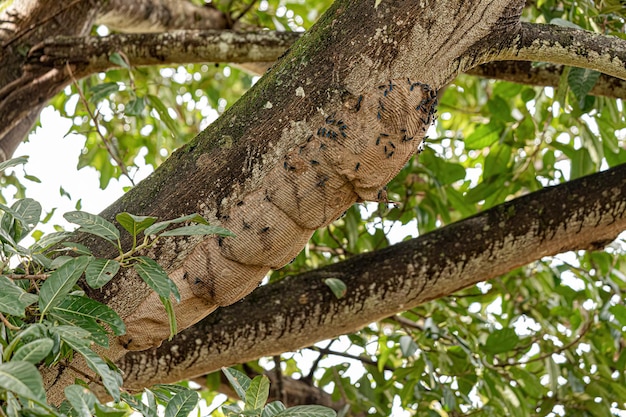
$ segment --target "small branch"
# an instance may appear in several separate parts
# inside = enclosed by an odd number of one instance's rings
[[[4,276],[12,280],[45,280],[51,275],[49,274],[5,274]]]
[[[332,355],[344,357],[350,359],[356,360],[366,364],[378,367],[378,362],[368,357],[362,356],[358,356],[343,352],[334,351],[327,348],[321,348],[314,346],[307,348],[314,351],[319,352],[322,356],[325,355]],[[393,371],[396,369],[388,365],[385,365],[383,369]]]
[[[495,364],[490,364],[490,366],[497,367],[504,367],[519,366],[526,365],[533,362],[541,361],[555,354],[559,354],[569,349],[580,342],[583,337],[591,328],[592,320],[588,320],[584,325],[579,334],[572,340],[566,344],[555,350],[550,352],[547,352],[534,358],[524,361],[510,362]]]
[[[0,320],[5,326],[11,330],[18,330],[21,328],[19,327],[15,326],[8,321],[5,316],[1,313],[0,314]]]
[[[92,111],[84,94],[73,74],[69,64],[65,64],[69,74],[74,83],[79,94],[80,99],[94,125],[97,134],[103,143],[109,155],[110,155],[120,168],[122,172],[129,180],[132,185],[135,186],[134,180],[129,174],[127,169],[114,146],[111,142],[110,138],[105,138],[100,129],[97,117]]]

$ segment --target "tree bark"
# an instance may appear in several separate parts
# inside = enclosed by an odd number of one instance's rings
[[[502,274],[543,257],[573,250],[601,250],[626,228],[626,163],[613,169],[530,194],[417,238],[377,251],[355,256],[345,261],[261,287],[240,302],[218,310],[200,322],[154,350],[127,353],[119,364],[125,375],[125,385],[134,390],[160,382],[172,382],[213,371],[219,368],[305,347],[319,341],[355,331],[373,322]],[[336,299],[322,280],[331,277],[338,278],[346,283],[348,290],[343,299]]]

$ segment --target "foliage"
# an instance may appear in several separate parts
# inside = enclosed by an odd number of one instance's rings
[[[621,238],[602,251],[570,253],[537,261],[490,281],[372,324],[361,331],[299,351],[246,364],[257,371],[273,367],[279,373],[309,381],[344,403],[348,414],[460,416],[540,415],[607,416],[626,412],[626,361],[625,336],[626,245]],[[557,88],[540,88],[461,75],[440,96],[439,118],[423,153],[409,162],[387,188],[388,203],[353,206],[335,223],[316,232],[308,246],[291,264],[271,275],[272,281],[423,234],[516,197],[626,162],[626,121],[623,101],[587,95],[598,77],[595,72],[568,67]],[[117,220],[134,238],[130,255],[120,250],[118,229],[85,212],[68,215],[87,232],[95,234],[119,248],[120,260],[93,259],[88,249],[66,242],[67,235],[46,236],[28,250],[17,245],[38,218],[36,203],[27,199],[3,210],[0,233],[7,269],[11,255],[22,259],[19,273],[35,275],[53,270],[38,292],[24,281],[0,277],[0,310],[6,317],[2,336],[3,362],[0,366],[0,386],[5,390],[2,406],[7,415],[17,408],[58,413],[47,405],[34,363],[62,361],[75,351],[86,356],[109,390],[120,384],[116,370],[89,352],[90,342],[105,344],[107,330],[123,332],[114,312],[87,300],[73,285],[81,275],[94,289],[103,286],[119,267],[134,267],[167,304],[176,291],[154,262],[131,254],[153,240],[138,242],[137,236],[168,233],[157,220],[121,213]],[[120,175],[132,176],[134,167],[142,162],[155,166],[227,108],[254,83],[255,78],[231,65],[181,65],[176,68],[133,68],[121,62],[124,68],[81,80],[51,103],[63,116],[74,119],[73,131],[85,134],[86,144],[78,166],[99,169],[101,188]],[[626,39],[623,1],[529,1],[523,15],[527,21],[574,26]],[[212,4],[246,25],[282,30],[307,30],[331,2],[275,0],[251,2],[224,0]],[[243,402],[222,408],[222,415],[288,415],[278,402],[266,404],[267,380],[260,376],[251,379],[236,370],[224,370]],[[127,405],[145,415],[154,415],[158,403],[165,406],[166,415],[186,412],[198,399],[180,386],[161,386],[145,391],[143,400],[122,393]],[[66,389],[67,404],[77,415],[114,413],[78,384]],[[351,289],[335,277],[324,281],[338,298]],[[16,184],[15,176],[4,176],[2,184]],[[205,389],[201,397],[214,399],[217,394]],[[51,261],[43,255],[51,251],[60,256]],[[196,227],[193,231],[217,233]]]
[[[100,288],[112,279],[121,268],[134,268],[138,274],[160,297],[170,317],[172,337],[176,332],[175,319],[172,311],[172,298],[177,302],[181,299],[176,285],[154,260],[136,253],[155,245],[160,239],[175,235],[233,235],[219,226],[209,226],[205,219],[196,214],[159,222],[156,217],[119,213],[116,221],[132,236],[132,245],[126,252],[122,247],[120,230],[102,217],[79,211],[64,214],[67,220],[80,226],[78,231],[99,237],[116,248],[119,255],[113,259],[97,258],[86,246],[70,241],[74,233],[58,232],[46,235],[27,248],[19,244],[39,224],[42,211],[39,202],[26,198],[17,201],[11,206],[0,205],[0,260],[2,267],[0,278],[0,344],[2,355],[0,362],[0,410],[3,415],[73,415],[78,416],[105,415],[125,415],[126,411],[101,404],[88,387],[88,382],[100,384],[117,404],[121,401],[122,376],[118,368],[91,349],[92,344],[109,347],[109,335],[118,336],[125,334],[125,324],[115,311],[105,305],[86,296],[77,283],[82,278],[91,288]],[[87,380],[65,387],[66,401],[59,410],[47,403],[43,381],[37,366],[49,366],[67,361],[74,355],[81,355],[98,380],[86,374]],[[178,393],[166,401],[165,416],[186,416],[196,405],[198,398],[195,392],[187,390]],[[3,162],[1,170],[24,162],[24,158]]]

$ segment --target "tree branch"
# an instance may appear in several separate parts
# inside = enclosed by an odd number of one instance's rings
[[[203,7],[195,5],[189,1],[173,0],[108,0],[102,4],[95,23],[105,25],[111,29],[127,33],[148,33],[161,32],[178,29],[225,29],[228,25],[227,20],[223,13],[210,6]]]
[[[571,250],[598,250],[626,229],[626,163],[613,169],[539,191],[493,208],[477,215],[415,239],[381,250],[353,257],[348,260],[262,287],[238,303],[218,310],[200,322],[154,350],[127,353],[119,364],[124,373],[127,386],[137,389],[159,382],[174,381],[206,373],[221,367],[308,346],[318,341],[354,331],[372,322],[493,277],[543,257]],[[323,282],[322,276],[339,275],[349,288],[346,297],[337,300]]]
[[[558,87],[560,79],[564,66],[562,65],[546,64],[537,66],[530,62],[526,61],[496,61],[483,64],[468,70],[467,74],[491,79],[495,79],[534,86],[550,87]],[[602,73],[589,94],[596,96],[603,96],[613,98],[626,98],[626,81]]]
[[[224,30],[187,30],[154,34],[115,34],[104,37],[52,37],[32,48],[29,54],[29,66],[61,67],[69,63],[77,68],[75,72],[83,76],[117,67],[108,58],[115,52],[124,54],[132,65],[137,66],[213,62],[229,62],[240,63],[274,61],[288,49],[302,34],[295,32],[261,31],[255,32],[243,32]]]
[[[626,41],[619,38],[572,28],[552,25],[522,23],[519,34],[508,48],[503,50],[490,60],[517,60],[538,62],[542,61],[555,64],[560,64],[592,69],[622,79],[626,79]]]

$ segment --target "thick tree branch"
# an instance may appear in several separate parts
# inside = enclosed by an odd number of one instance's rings
[[[372,322],[501,274],[545,256],[572,250],[600,250],[626,228],[626,164],[612,169],[522,197],[418,238],[382,250],[353,257],[346,261],[259,288],[245,299],[231,306],[220,309],[155,350],[128,353],[119,363],[124,372],[127,386],[137,389],[159,382],[174,381],[206,373],[221,367],[308,346],[318,341],[354,331]],[[349,286],[346,296],[338,301],[322,281],[329,276],[340,278]]]
[[[62,67],[68,63],[76,67],[77,75],[84,76],[109,69],[116,66],[108,58],[117,51],[127,57],[131,65],[137,66],[211,62],[229,62],[240,63],[274,61],[288,49],[295,41],[301,37],[301,33],[268,31],[250,32],[242,32],[223,30],[212,30],[200,31],[186,30],[154,34],[115,34],[104,37],[53,37],[34,47],[29,54],[31,66],[40,66]]]
[[[496,61],[484,64],[471,69],[465,73],[469,74],[492,79],[496,79],[535,86],[546,86],[558,87],[564,66],[551,64],[535,65],[527,61]],[[590,92],[590,95],[610,97],[611,98],[626,98],[626,81],[619,78],[613,77],[605,74],[601,74],[597,82]]]
[[[105,25],[114,30],[126,33],[147,33],[162,32],[179,29],[225,29],[228,25],[228,21],[223,13],[210,6],[204,7],[197,6],[188,1],[174,0],[108,0],[103,3],[96,19],[96,23]]]
[[[541,62],[568,65],[591,69],[622,79],[626,79],[626,41],[619,38],[572,28],[550,25],[522,23],[521,30],[513,43],[494,56],[489,60],[516,60]]]

